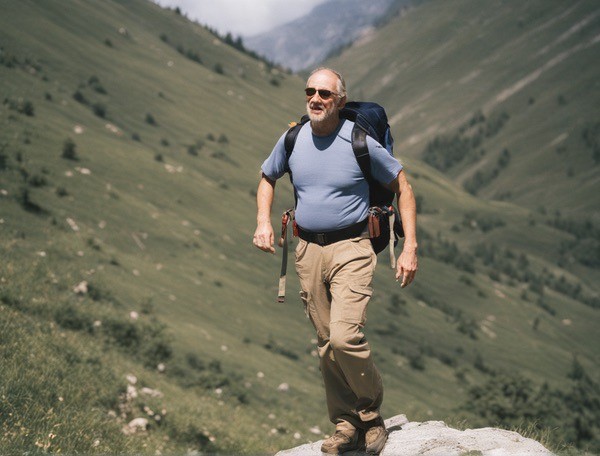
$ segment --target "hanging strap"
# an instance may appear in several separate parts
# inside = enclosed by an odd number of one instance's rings
[[[282,218],[281,236],[278,243],[281,248],[282,246],[282,263],[279,283],[278,298],[278,302],[283,303],[285,300],[286,276],[287,272],[288,252],[288,242],[287,235],[289,223],[294,220],[294,209],[289,209],[283,213]]]
[[[395,269],[396,265],[396,260],[394,251],[395,239],[394,227],[395,219],[395,211],[393,207],[388,208],[389,212],[389,241],[390,263],[391,269]]]

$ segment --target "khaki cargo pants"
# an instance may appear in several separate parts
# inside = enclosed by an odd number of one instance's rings
[[[362,331],[366,321],[367,305],[372,294],[372,279],[377,259],[368,238],[354,238],[325,246],[300,240],[295,252],[296,258],[296,268],[301,284],[301,296],[307,315],[316,329],[321,372],[323,377],[330,420],[340,429],[347,428],[348,423],[357,428],[364,422],[378,418],[383,396],[382,380],[373,362],[369,345]]]

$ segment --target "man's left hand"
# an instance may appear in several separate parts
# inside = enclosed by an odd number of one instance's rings
[[[403,288],[409,285],[413,281],[415,276],[418,269],[418,263],[416,251],[402,251],[397,261],[396,280],[399,281],[401,280],[401,287]]]

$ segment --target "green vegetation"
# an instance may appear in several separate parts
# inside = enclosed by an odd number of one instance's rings
[[[565,390],[552,389],[547,383],[537,385],[529,379],[518,374],[495,374],[484,384],[470,388],[468,401],[463,405],[463,409],[479,416],[476,422],[482,425],[491,423],[504,428],[513,428],[521,426],[526,423],[535,427],[538,431],[551,430],[547,435],[548,443],[553,447],[559,448],[566,442],[570,442],[579,448],[583,448],[594,453],[600,452],[600,384],[592,379],[574,357],[572,370],[567,374],[568,380]]]

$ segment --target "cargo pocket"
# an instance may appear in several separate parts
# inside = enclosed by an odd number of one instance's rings
[[[349,323],[357,324],[362,327],[366,322],[366,316],[367,306],[373,292],[372,286],[356,285],[349,285],[341,310],[341,313],[336,320],[343,321]]]

